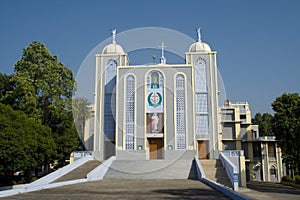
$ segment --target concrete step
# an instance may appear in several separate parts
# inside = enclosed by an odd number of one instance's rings
[[[105,173],[104,179],[197,179],[195,164],[193,160],[175,160],[177,161],[171,160],[115,160],[106,174]]]
[[[218,159],[216,160],[200,160],[200,162],[203,168],[207,178],[221,184],[226,186],[230,188],[232,188],[232,187],[231,183],[221,162],[222,161]]]
[[[86,178],[87,174],[91,171],[97,167],[101,164],[101,162],[97,160],[91,160],[68,173],[52,182],[52,183],[66,181],[80,179]]]

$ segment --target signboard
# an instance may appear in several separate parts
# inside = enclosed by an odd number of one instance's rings
[[[162,113],[163,111],[163,92],[162,88],[151,88],[147,89],[146,96],[145,101],[146,99],[146,112],[149,113]]]
[[[234,177],[234,182],[238,182],[238,174],[236,173],[234,173],[233,179]]]

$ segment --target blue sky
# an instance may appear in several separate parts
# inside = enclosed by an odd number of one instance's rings
[[[238,101],[249,101],[253,115],[257,112],[272,112],[271,105],[275,98],[285,92],[299,92],[300,80],[299,50],[300,42],[300,1],[294,0],[283,1],[270,0],[260,1],[256,0],[248,1],[239,0],[191,1],[159,1],[155,0],[147,1],[114,1],[76,0],[72,1],[62,0],[53,0],[49,1],[41,0],[0,0],[0,72],[9,74],[13,73],[13,66],[22,54],[22,50],[32,42],[37,41],[44,43],[53,55],[57,55],[60,61],[73,69],[76,73],[84,59],[95,46],[110,36],[110,29],[117,28],[119,32],[141,27],[162,27],[176,30],[196,39],[195,28],[202,27],[202,40],[210,45],[212,49],[218,52],[217,56],[218,66],[225,84],[227,97],[233,102]],[[129,58],[134,63],[135,57]],[[173,62],[169,58],[167,62]],[[145,63],[149,62],[146,58]]]

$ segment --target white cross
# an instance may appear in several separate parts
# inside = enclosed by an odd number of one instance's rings
[[[164,43],[163,41],[161,46],[159,46],[162,50],[162,57],[164,57],[164,48],[168,46],[163,45],[165,44]]]
[[[163,44],[165,43],[163,41],[161,46],[159,46],[162,50],[162,55],[160,59],[160,64],[166,64],[166,58],[164,56],[164,48],[167,47]]]

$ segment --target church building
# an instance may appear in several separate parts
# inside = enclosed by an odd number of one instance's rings
[[[280,181],[282,174],[281,149],[277,147],[275,138],[259,137],[258,127],[251,124],[251,115],[248,103],[240,103],[234,104],[226,100],[224,106],[219,106],[219,95],[216,59],[217,52],[212,50],[209,45],[201,40],[200,28],[197,32],[198,39],[185,51],[185,64],[168,64],[164,54],[165,44],[161,45],[161,56],[158,64],[140,65],[130,65],[128,55],[121,45],[116,43],[116,30],[112,31],[112,39],[111,44],[105,46],[100,54],[96,54],[95,83],[94,104],[91,108],[93,117],[86,122],[84,141],[93,141],[87,145],[95,157],[103,161],[115,155],[117,160],[173,160],[181,158],[193,159],[196,155],[198,159],[219,160],[220,153],[227,151],[227,155],[239,155],[239,170],[247,175],[242,179],[264,181]]]
[[[106,159],[115,154],[118,159],[173,159],[184,154],[194,155],[198,154],[199,158],[214,159],[218,158],[218,151],[222,149],[218,137],[219,133],[218,118],[218,98],[216,52],[211,50],[208,44],[201,41],[200,28],[198,34],[198,40],[186,51],[186,64],[167,64],[164,54],[164,44],[161,45],[162,53],[159,64],[134,66],[129,65],[128,56],[120,45],[116,43],[115,31],[112,36],[112,43],[105,47],[101,54],[96,54],[96,74],[94,116],[94,151],[99,153],[100,159]]]

